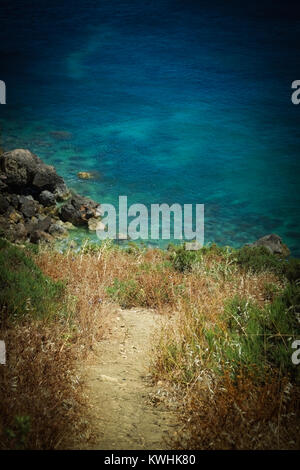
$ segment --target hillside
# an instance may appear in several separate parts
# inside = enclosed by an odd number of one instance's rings
[[[135,420],[138,414],[130,412],[130,398],[126,408],[126,393],[135,382],[142,389],[137,407],[147,410],[150,424],[166,430],[156,448],[229,449],[299,448],[299,366],[292,362],[293,343],[299,336],[299,261],[272,254],[264,247],[245,247],[238,250],[213,246],[190,252],[181,247],[172,246],[166,251],[141,248],[131,243],[126,249],[107,242],[101,245],[86,243],[77,253],[71,248],[61,253],[43,243],[18,246],[2,239],[0,248],[1,307],[1,339],[5,340],[7,348],[7,365],[1,367],[1,448],[101,448],[101,440],[118,448],[116,428],[101,425],[101,419],[95,422],[95,398],[97,402],[96,416],[101,416],[101,404],[105,407],[103,414],[110,413],[107,403],[116,407],[120,421],[128,424],[127,445],[141,445],[147,449],[153,446],[148,434]],[[138,340],[138,317],[142,326],[149,326]],[[111,353],[112,364],[124,361],[124,367],[106,365]],[[110,390],[115,390],[114,400],[104,402]],[[163,416],[170,416],[172,427],[164,423]],[[94,378],[85,371],[94,371],[97,377],[91,390]],[[135,359],[145,365],[134,370]],[[118,382],[128,380],[127,386]]]

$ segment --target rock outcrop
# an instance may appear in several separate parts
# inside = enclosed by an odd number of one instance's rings
[[[70,222],[74,225],[88,225],[88,220],[92,218],[97,217],[97,208],[100,206],[92,200],[86,197],[81,196],[77,194],[73,194],[69,201],[63,205],[60,211],[60,215],[62,220],[66,222]]]
[[[265,236],[264,236],[259,239],[255,242],[251,244],[246,245],[252,247],[264,246],[270,253],[280,255],[284,257],[285,257],[289,256],[290,252],[287,246],[283,243],[281,238],[278,235],[274,234],[270,234]]]
[[[2,153],[0,157],[0,235],[4,236],[14,242],[23,242],[27,240],[36,243],[41,241],[50,242],[57,238],[68,236],[68,229],[77,226],[84,226],[88,228],[90,218],[99,220],[99,204],[89,198],[81,196],[71,191],[65,183],[62,177],[58,175],[54,167],[46,164],[38,157],[28,150],[18,149]],[[63,204],[59,207],[58,202]]]

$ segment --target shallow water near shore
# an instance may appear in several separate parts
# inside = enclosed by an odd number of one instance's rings
[[[118,208],[118,195],[128,195],[128,204],[143,203],[149,207],[154,203],[205,204],[205,241],[238,246],[272,232],[281,235],[294,254],[300,256],[299,239],[300,108],[291,103],[291,82],[300,77],[300,63],[296,61],[300,27],[293,10],[289,13],[267,1],[241,8],[237,2],[225,6],[224,2],[202,2],[152,1],[145,3],[121,0],[96,2],[79,2],[53,1],[50,7],[41,2],[32,16],[24,1],[18,1],[19,9],[13,9],[6,0],[1,7],[2,23],[0,34],[0,52],[5,55],[5,70],[1,70],[1,78],[7,85],[7,105],[0,108],[1,145],[6,149],[28,148],[57,169],[71,188],[100,202],[112,203]],[[78,180],[78,171],[98,171],[99,177],[93,180]]]

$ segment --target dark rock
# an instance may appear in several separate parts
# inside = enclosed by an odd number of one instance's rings
[[[60,217],[62,221],[66,222],[70,222],[75,225],[83,225],[84,223],[81,218],[81,214],[79,210],[76,210],[72,204],[71,203],[67,203],[62,206],[60,210]]]
[[[25,222],[25,227],[29,236],[36,230],[37,230],[37,225],[38,221],[32,220],[28,220],[26,221]]]
[[[6,212],[10,206],[9,202],[6,196],[0,193],[0,214],[2,214],[6,213]]]
[[[4,182],[8,185],[11,185],[15,187],[23,187],[29,184],[31,181],[38,165],[42,162],[38,157],[27,150],[21,149],[17,149],[12,151],[3,153],[0,157],[0,167],[6,178]]]
[[[269,234],[259,239],[255,242],[252,244],[247,245],[250,246],[255,247],[259,246],[263,246],[269,250],[272,254],[276,254],[284,256],[284,257],[289,256],[290,252],[288,248],[285,244],[282,243],[282,240],[278,235],[274,234]]]
[[[52,241],[54,239],[49,234],[43,231],[38,230],[34,230],[30,236],[30,240],[31,242],[36,244],[42,242],[46,242],[48,243]]]
[[[57,238],[60,238],[68,236],[68,232],[65,227],[59,224],[52,224],[49,229],[49,233],[53,236]]]
[[[17,195],[15,194],[10,194],[8,197],[8,199],[10,203],[10,205],[16,209],[18,209],[19,205],[19,199]]]
[[[36,228],[37,230],[47,232],[49,229],[52,223],[52,220],[50,216],[46,216],[48,217],[40,218],[39,217],[38,223],[37,221]]]
[[[1,216],[0,214],[0,236],[5,236],[7,232],[8,232],[10,227],[10,223],[6,216]]]
[[[64,184],[63,179],[57,175],[56,171],[53,166],[42,164],[37,167],[33,180],[33,185],[40,190],[48,190],[54,192],[57,186]]]
[[[48,207],[42,206],[41,214],[42,213],[46,215],[50,215],[50,216],[55,218],[59,218],[59,210],[60,210],[58,206],[57,205],[53,206],[46,206]]]
[[[20,210],[25,217],[30,218],[34,216],[37,212],[37,207],[36,203],[31,196],[22,196],[19,198],[20,204]]]
[[[88,221],[98,216],[99,204],[88,198],[75,194],[71,194],[63,179],[57,173],[54,167],[47,165],[35,155],[26,149],[17,149],[9,152],[0,153],[0,233],[5,236],[9,234],[11,240],[23,239],[26,234],[35,244],[41,240],[49,241],[53,240],[50,231],[57,237],[64,236],[68,233],[61,221],[67,223],[72,227],[78,225],[88,226]],[[68,137],[63,133],[57,133],[57,137]],[[56,202],[66,202],[61,208]]]
[[[58,197],[65,195],[68,191],[63,179],[56,172],[55,167],[44,164],[38,157],[27,150],[21,149],[17,149],[12,151],[3,153],[0,157],[0,175],[1,187],[5,187],[9,186],[20,189],[22,193],[33,194],[39,193],[40,191],[47,190],[53,192],[57,190]]]
[[[44,206],[50,206],[55,205],[56,201],[56,198],[54,194],[47,190],[45,190],[40,193],[39,198],[40,203]]]
[[[22,222],[16,223],[13,229],[14,235],[14,240],[17,241],[25,240],[27,237],[27,230],[25,226]]]
[[[4,174],[0,174],[0,191],[5,191],[8,187],[7,183],[6,182],[6,176]]]
[[[27,231],[23,222],[21,222],[21,221],[16,224],[12,224],[7,221],[5,225],[4,221],[0,220],[0,234],[12,242],[16,242],[23,241],[27,238]]]
[[[87,225],[90,218],[97,216],[97,209],[100,205],[86,197],[81,196],[77,194],[74,194],[69,202],[62,207],[60,213],[61,219],[66,222],[70,222],[75,225]]]
[[[56,200],[60,202],[65,201],[70,198],[70,192],[68,188],[65,184],[66,183],[62,183],[57,185],[55,190],[54,193]]]
[[[10,206],[6,214],[10,222],[16,223],[20,221],[24,221],[23,215],[18,211],[12,207]]]
[[[78,194],[73,194],[72,197],[71,202],[73,206],[77,209],[82,209],[80,208],[85,207],[94,211],[95,210],[96,210],[99,204],[87,197],[82,196]]]

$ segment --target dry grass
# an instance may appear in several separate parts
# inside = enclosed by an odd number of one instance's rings
[[[270,272],[255,273],[241,269],[237,266],[228,266],[220,256],[209,256],[189,271],[182,273],[180,282],[185,286],[185,294],[180,296],[176,304],[176,313],[171,320],[167,319],[153,362],[153,372],[156,379],[167,381],[180,405],[179,410],[183,426],[176,439],[168,444],[183,449],[299,449],[299,385],[290,383],[288,375],[285,371],[270,369],[264,373],[263,380],[258,380],[255,371],[257,364],[251,363],[253,373],[238,365],[239,375],[233,377],[231,371],[233,365],[229,359],[224,363],[224,350],[217,354],[218,348],[210,348],[207,339],[207,331],[219,331],[210,337],[216,343],[223,337],[228,337],[228,328],[224,320],[224,306],[228,300],[238,296],[263,309],[270,305],[273,296],[270,292],[270,286],[278,292],[282,292],[286,283]]]
[[[85,432],[85,423],[80,419],[85,405],[82,383],[76,372],[76,364],[74,360],[74,349],[66,341],[66,329],[60,325],[52,325],[30,321],[9,329],[1,334],[7,345],[7,366],[1,368],[1,386],[0,390],[1,398],[1,448],[16,449],[28,448],[33,449],[54,449],[66,446],[72,436]]]
[[[75,442],[88,439],[91,433],[86,419],[89,404],[86,399],[79,366],[90,356],[97,341],[101,340],[108,327],[110,307],[102,302],[94,270],[88,259],[76,265],[72,256],[64,256],[45,249],[35,256],[31,255],[44,273],[54,280],[68,280],[64,295],[57,303],[56,317],[40,319],[33,315],[30,308],[30,299],[27,299],[28,309],[25,316],[17,321],[9,321],[2,325],[1,338],[5,341],[7,350],[7,366],[0,366],[0,417],[0,448],[9,449],[52,449],[74,447]]]
[[[268,303],[265,294],[265,284],[277,284],[278,288],[282,288],[281,282],[272,274],[268,273],[256,275],[238,272],[226,281],[217,279],[206,274],[191,273],[181,274],[181,281],[186,285],[185,295],[178,296],[173,318],[166,321],[154,359],[153,374],[157,380],[166,380],[173,384],[179,384],[183,387],[182,392],[184,396],[187,389],[201,377],[206,376],[206,383],[210,382],[212,376],[211,365],[208,359],[215,362],[215,358],[204,357],[203,350],[208,348],[204,340],[205,330],[218,326],[225,333],[225,326],[222,319],[224,311],[224,305],[228,299],[238,295],[263,305]],[[223,367],[219,364],[215,364],[219,368]],[[168,308],[164,311],[169,313]],[[209,387],[207,393],[209,394]]]
[[[223,253],[209,253],[196,261],[189,270],[181,272],[174,268],[172,253],[158,250],[124,250],[104,244],[95,250],[87,246],[78,254],[70,250],[63,254],[46,249],[40,250],[33,258],[43,272],[52,279],[65,281],[67,292],[65,309],[69,314],[55,325],[31,322],[3,332],[10,346],[9,354],[12,367],[5,369],[2,385],[13,392],[3,401],[2,408],[8,417],[4,422],[5,429],[12,429],[14,433],[2,446],[6,447],[22,445],[24,422],[14,424],[12,417],[29,415],[32,423],[26,446],[32,448],[54,448],[63,447],[83,433],[88,436],[88,428],[81,419],[86,405],[77,367],[78,361],[87,358],[109,327],[109,314],[115,302],[126,308],[140,306],[153,308],[166,317],[166,325],[154,358],[153,375],[158,380],[163,380],[176,387],[184,430],[172,444],[182,448],[252,448],[297,448],[299,431],[297,424],[297,387],[289,385],[288,378],[275,372],[265,377],[264,383],[256,383],[253,377],[242,372],[233,379],[224,364],[216,364],[224,373],[220,376],[210,367],[217,359],[211,354],[206,354],[205,331],[216,326],[226,335],[226,326],[223,319],[224,305],[228,299],[239,296],[263,308],[271,302],[275,291],[282,291],[286,283],[271,272],[252,272],[244,270]],[[3,387],[0,395],[5,395]]]
[[[85,325],[86,318],[90,317],[96,306],[105,302],[120,301],[119,295],[114,296],[109,294],[109,289],[114,286],[115,281],[119,281],[122,285],[132,281],[136,283],[136,287],[133,292],[128,292],[128,297],[126,307],[142,306],[160,309],[163,307],[176,305],[182,280],[182,276],[169,268],[159,265],[165,261],[164,253],[157,250],[149,250],[144,253],[130,254],[123,250],[105,246],[96,253],[91,252],[77,253],[70,251],[64,254],[46,250],[40,252],[36,258],[36,262],[45,273],[55,280],[67,280],[68,289],[77,296],[77,316],[82,322],[82,329],[88,329],[88,325]]]
[[[40,251],[38,255],[35,257],[35,261],[45,274],[54,280],[65,280],[69,297],[68,311],[72,312],[70,321],[74,323],[73,341],[77,343],[82,355],[86,356],[93,347],[104,335],[109,323],[109,313],[110,307],[104,301],[105,295],[105,286],[104,281],[107,265],[94,255],[77,255],[71,252],[64,254],[45,249]]]
[[[245,450],[288,449],[299,449],[300,442],[299,435],[299,391],[292,390],[292,385],[284,378],[268,376],[264,384],[255,385],[255,380],[248,376],[239,376],[236,382],[232,381],[229,374],[225,373],[224,377],[218,381],[208,383],[204,376],[189,388],[184,400],[182,420],[184,424],[184,429],[172,445],[181,449],[241,449]]]

